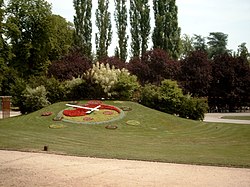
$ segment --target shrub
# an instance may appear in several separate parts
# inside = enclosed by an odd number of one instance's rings
[[[193,98],[188,95],[182,98],[181,103],[179,110],[179,116],[183,118],[187,118],[195,120],[203,120],[204,118],[204,114],[207,112],[208,108],[207,100],[205,99]]]
[[[159,108],[160,110],[165,112],[168,113],[173,114],[178,112],[178,106],[179,106],[181,102],[181,98],[183,97],[182,89],[180,88],[179,87],[176,81],[166,80],[165,80],[161,82],[161,84],[159,90],[160,95],[159,96],[159,103],[160,101]]]
[[[155,86],[157,85],[148,84],[146,85],[142,88],[141,97],[141,103],[146,106],[151,108],[158,109],[157,107],[159,103],[159,95],[160,95],[159,91],[159,87]]]
[[[139,84],[135,75],[131,75],[126,71],[124,71],[119,74],[118,73],[118,78],[117,82],[114,86],[112,90],[112,96],[118,99],[124,100],[128,100],[133,98],[134,94],[139,88]]]
[[[11,100],[13,105],[17,107],[21,107],[23,102],[24,97],[23,99],[22,94],[23,93],[27,86],[27,84],[24,79],[20,78],[16,78],[14,82],[10,86],[10,94],[12,97],[12,99]]]
[[[106,96],[110,97],[112,95],[111,91],[112,89],[118,81],[118,76],[121,74],[128,74],[128,70],[124,69],[120,70],[121,69],[115,69],[115,67],[114,66],[110,67],[110,66],[108,63],[105,65],[102,63],[97,62],[95,65],[94,63],[92,69],[90,69],[85,73],[84,74],[85,79],[94,86],[99,87],[96,85],[100,85],[104,94],[103,96],[105,97]]]
[[[64,92],[65,92],[63,84],[58,80],[53,77],[49,78],[45,76],[32,76],[29,80],[29,82],[28,83],[31,88],[35,88],[39,86],[44,86],[47,92],[48,101],[51,103],[54,103],[63,100],[64,96]]]
[[[23,113],[27,113],[35,111],[40,109],[50,104],[46,96],[47,92],[44,86],[40,86],[34,89],[27,87],[23,93],[22,98],[23,96],[23,102],[21,107],[20,108],[21,112]]]
[[[64,98],[64,99],[69,100],[77,100],[85,98],[87,94],[86,87],[87,87],[86,83],[83,79],[79,78],[73,78],[72,80],[68,80],[64,82],[63,81]]]

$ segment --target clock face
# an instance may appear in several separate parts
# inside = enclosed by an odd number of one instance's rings
[[[96,103],[90,102],[85,103],[87,104],[81,104],[72,106],[62,111],[62,121],[83,124],[99,124],[111,122],[120,119],[124,116],[124,112],[120,109],[112,105],[108,105],[104,104],[101,102]],[[98,108],[97,110],[95,109]]]

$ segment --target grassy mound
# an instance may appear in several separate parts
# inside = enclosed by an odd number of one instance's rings
[[[130,159],[156,161],[180,163],[211,165],[217,165],[243,167],[250,167],[250,125],[236,124],[226,124],[206,123],[184,119],[153,110],[133,102],[116,102],[110,101],[105,103],[119,107],[126,106],[131,108],[131,111],[124,111],[126,115],[123,119],[107,124],[92,125],[72,124],[61,121],[53,121],[56,115],[65,108],[65,102],[58,103],[38,111],[30,114],[12,118],[0,120],[0,149],[23,150],[42,151],[45,144],[49,146],[51,152],[72,155],[111,158]],[[47,127],[58,124],[67,126],[67,128],[53,129]],[[139,121],[140,125],[127,125],[126,121],[133,120]],[[115,131],[104,128],[108,125],[115,125],[118,127]],[[40,116],[44,111],[50,111],[54,113],[49,116]]]

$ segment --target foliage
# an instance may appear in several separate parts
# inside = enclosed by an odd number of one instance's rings
[[[237,56],[243,57],[244,58],[248,60],[250,59],[250,52],[249,54],[248,50],[246,46],[246,43],[245,42],[241,44],[238,46],[237,52]]]
[[[75,30],[74,37],[74,45],[78,47],[83,53],[83,54],[89,58],[91,58],[92,44],[91,40],[92,38],[92,24],[91,20],[92,8],[92,1],[90,0],[73,0],[75,12],[74,21]]]
[[[71,48],[73,40],[73,28],[72,23],[66,21],[66,19],[58,15],[52,15],[50,19],[51,24],[50,39],[50,47],[51,49],[49,53],[49,57],[50,61],[57,60],[58,60],[63,56],[68,53],[70,48]]]
[[[210,88],[209,97],[209,106],[213,107],[217,107],[220,109],[225,109],[230,111],[234,111],[237,107],[242,106],[249,106],[250,92],[249,86],[250,84],[250,67],[247,60],[241,57],[234,57],[227,54],[216,56],[212,64],[212,80]]]
[[[130,0],[130,20],[131,30],[130,28],[131,34],[131,47],[132,57],[139,57],[145,53],[148,47],[148,41],[150,33],[150,10],[148,2],[148,0]]]
[[[178,113],[180,117],[185,118],[196,120],[202,120],[204,119],[204,115],[208,110],[208,106],[207,101],[206,99],[192,98],[192,97],[188,95],[183,97],[182,96],[181,102]]]
[[[141,96],[141,100],[140,100],[142,104],[146,106],[151,108],[158,109],[159,101],[159,97],[160,93],[159,92],[159,88],[155,85],[150,84],[146,84],[142,89]]]
[[[136,58],[132,59],[129,63],[129,68],[128,68],[133,74],[137,76],[139,80],[142,84],[149,83],[153,83],[159,85],[163,79],[176,79],[179,72],[179,66],[178,62],[169,59],[168,55],[167,54],[164,50],[160,49],[153,49],[155,50],[148,51],[140,58]]]
[[[114,13],[116,23],[118,39],[118,47],[116,47],[116,56],[125,62],[127,58],[127,47],[128,35],[126,35],[127,23],[127,13],[126,0],[115,0],[115,15]]]
[[[175,0],[154,0],[153,3],[155,22],[155,27],[153,32],[153,36],[152,36],[154,48],[159,48],[164,50],[168,53],[170,57],[177,60],[180,54],[180,29],[178,26],[178,9],[176,5]]]
[[[98,32],[95,37],[96,47],[97,59],[99,60],[104,57],[108,56],[108,47],[110,46],[112,38],[111,21],[111,16],[109,10],[108,12],[109,0],[98,0],[98,8],[96,11],[96,24],[98,31]]]
[[[63,84],[57,79],[53,77],[49,78],[45,76],[41,76],[39,77],[35,76],[31,76],[29,80],[28,79],[28,84],[31,88],[35,88],[39,86],[44,86],[47,92],[47,97],[49,102],[52,103],[58,102],[63,100],[65,97],[65,89]]]
[[[66,81],[62,83],[64,92],[64,96],[65,100],[79,100],[85,98],[86,98],[87,94],[86,88],[87,88],[86,82],[83,79],[79,78],[74,78],[71,80],[66,80]]]
[[[110,66],[114,66],[117,70],[118,69],[126,68],[126,63],[116,56],[108,57],[108,56],[100,59],[100,63],[107,64],[108,62]]]
[[[112,96],[118,99],[123,100],[128,100],[133,99],[134,95],[139,88],[139,84],[135,75],[131,75],[126,71],[122,71],[119,75],[118,73],[117,81],[114,86],[112,90]]]
[[[208,48],[209,58],[214,58],[215,56],[222,55],[229,52],[226,47],[227,46],[228,36],[228,35],[221,32],[211,32],[209,35],[209,37],[207,37],[208,41],[207,43],[209,47]]]
[[[11,101],[13,106],[20,107],[22,107],[23,103],[23,99],[24,99],[22,95],[25,90],[27,86],[27,84],[25,80],[21,78],[16,77],[13,83],[11,83],[10,88],[10,94],[12,97]]]
[[[195,96],[200,97],[207,96],[210,85],[211,80],[212,78],[211,74],[212,68],[210,60],[209,60],[206,52],[202,51],[194,51],[189,54],[185,59],[181,60],[180,65],[181,63],[181,72],[178,79],[179,80],[184,91],[185,94],[190,93],[194,95]]]
[[[81,54],[80,51],[75,50],[73,51],[72,51],[67,55],[60,60],[54,61],[49,68],[48,72],[49,76],[53,76],[58,79],[61,80],[66,80],[71,79],[74,77],[78,77],[82,75],[83,73],[84,72],[90,68],[91,66],[92,61],[86,57]]]
[[[47,92],[44,86],[40,86],[33,89],[29,87],[27,87],[25,91],[24,91],[22,96],[23,98],[23,105],[21,106],[20,107],[21,112],[24,113],[28,113],[33,112],[42,108],[49,105],[50,104],[46,96]]]
[[[118,75],[123,74],[128,74],[128,70],[124,69],[120,70],[121,69],[115,69],[115,67],[114,66],[110,67],[110,66],[108,63],[105,65],[98,62],[95,65],[94,63],[92,69],[90,69],[85,73],[84,74],[85,79],[87,79],[90,83],[100,85],[103,91],[106,95],[107,96],[111,96],[111,90],[118,81]]]
[[[48,55],[50,51],[50,35],[52,26],[50,21],[51,11],[51,6],[44,0],[35,0],[31,1],[27,0],[12,0],[8,2],[7,11],[7,37],[12,47],[12,51],[14,56],[10,64],[13,67],[19,72],[21,76],[26,77],[29,75],[33,75],[42,74],[46,72],[49,62]]]

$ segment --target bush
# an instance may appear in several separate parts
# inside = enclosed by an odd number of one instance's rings
[[[159,87],[155,86],[157,85],[148,84],[146,85],[142,88],[141,97],[141,103],[146,106],[151,108],[158,109],[160,109],[157,107],[159,103],[159,97],[160,93],[159,91]]]
[[[32,76],[29,80],[29,82],[28,83],[31,88],[35,88],[39,86],[44,86],[47,92],[48,101],[51,103],[56,103],[54,102],[62,101],[64,98],[64,92],[65,92],[63,84],[58,80],[53,77],[49,78],[45,76]]]
[[[195,120],[203,120],[204,118],[204,114],[207,112],[208,108],[207,100],[205,99],[193,98],[189,96],[186,96],[182,98],[181,103],[179,110],[179,116],[183,118],[187,118]]]
[[[171,114],[177,114],[178,112],[178,106],[179,106],[181,102],[181,98],[183,97],[182,89],[180,88],[179,87],[176,81],[166,80],[165,80],[161,82],[161,83],[159,91],[160,95],[159,96],[159,103],[160,101],[159,108],[160,110]]]
[[[63,81],[64,98],[64,99],[69,100],[79,100],[87,97],[88,94],[87,93],[88,91],[86,83],[83,79],[79,78],[73,78],[72,80],[68,80],[64,82]]]
[[[163,80],[160,86],[161,87],[158,87],[154,85],[148,84],[143,87],[141,95],[141,103],[146,106],[171,114],[175,114],[181,116],[179,117],[187,118],[195,120],[203,120],[204,118],[204,114],[207,112],[208,106],[206,99],[192,98],[190,95],[184,96],[181,89],[178,86],[176,81],[167,80]]]
[[[133,98],[134,96],[134,92],[135,94],[137,89],[138,90],[139,88],[139,84],[135,75],[131,75],[127,72],[121,72],[118,76],[118,78],[117,82],[114,86],[112,90],[112,91],[111,95],[115,98],[122,100],[129,100]]]
[[[20,78],[16,78],[14,82],[10,86],[10,94],[12,97],[11,102],[12,100],[12,105],[16,106],[17,107],[21,107],[23,102],[23,98],[22,95],[25,90],[27,86],[27,83],[23,80],[25,79]]]
[[[20,106],[20,109],[22,113],[29,113],[40,109],[50,104],[46,96],[47,92],[44,86],[40,86],[34,89],[33,89],[29,87],[26,88],[22,95],[23,101],[22,106]]]

